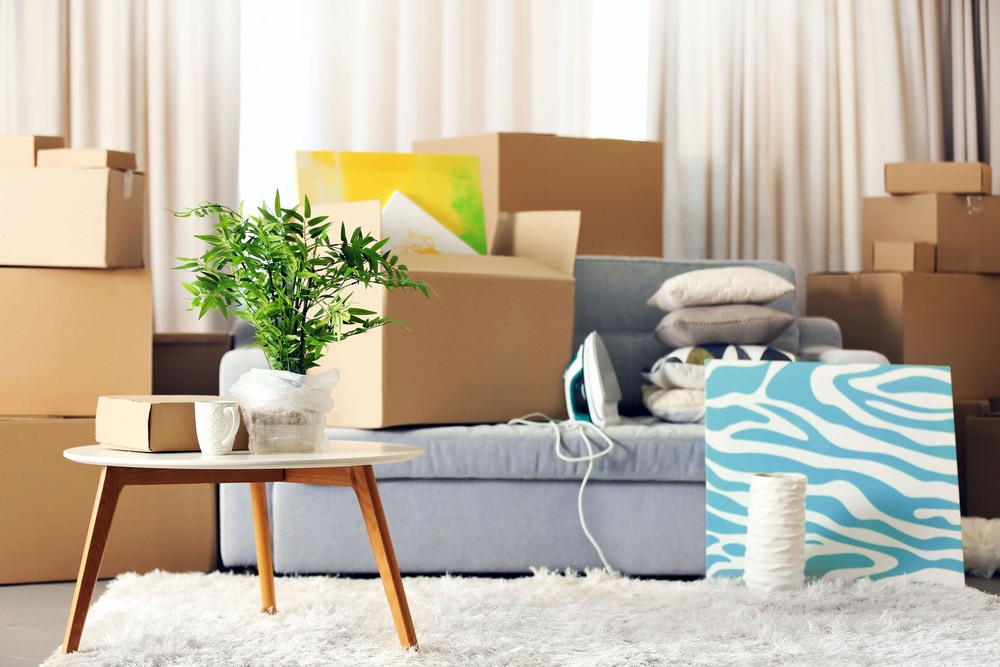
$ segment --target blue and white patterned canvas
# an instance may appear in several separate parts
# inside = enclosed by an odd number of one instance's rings
[[[791,362],[710,361],[707,366],[706,387],[706,564],[708,577],[739,577],[743,572],[749,481],[753,472],[800,472],[808,477],[806,509],[806,577],[877,578],[906,574],[915,579],[962,586],[964,579],[950,372],[947,367]]]

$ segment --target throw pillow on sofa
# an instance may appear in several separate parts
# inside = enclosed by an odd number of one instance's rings
[[[725,343],[741,345],[752,345],[770,342],[782,334],[795,320],[794,316],[766,306],[746,304],[689,307],[674,311],[666,315],[656,327],[655,334],[660,341],[671,347],[681,347],[697,345]]]
[[[677,423],[693,423],[703,421],[705,414],[705,389],[664,389],[651,385],[643,385],[643,403],[650,412],[661,420]]]
[[[683,273],[666,280],[647,302],[649,306],[668,312],[686,307],[738,303],[767,303],[793,291],[795,286],[789,281],[771,272],[761,268],[736,266],[695,270]]]
[[[772,347],[757,345],[742,346],[738,345],[719,344],[679,348],[662,357],[656,361],[648,372],[642,373],[645,379],[662,389],[684,388],[695,389],[705,389],[705,362],[714,359],[736,360],[795,361],[796,355]]]

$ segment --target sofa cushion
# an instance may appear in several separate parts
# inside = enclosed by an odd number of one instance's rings
[[[737,303],[767,303],[793,291],[795,287],[792,282],[765,269],[749,266],[729,266],[694,270],[667,279],[647,301],[648,306],[667,312],[691,306],[713,305]]]
[[[725,305],[689,307],[674,311],[664,316],[655,329],[656,337],[668,346],[677,347],[706,344],[730,344],[747,345],[766,343],[776,338],[791,325],[795,318],[791,315],[766,306],[746,304],[729,304]]]
[[[501,424],[463,426],[430,426],[371,430],[336,428],[327,428],[327,437],[334,440],[377,441],[422,446],[425,454],[410,461],[381,465],[376,468],[377,479],[491,479],[581,480],[588,464],[564,462],[554,455],[555,437],[551,427]],[[622,424],[605,428],[606,433],[616,442],[615,450],[608,455],[595,460],[591,480],[704,482],[704,424],[667,424],[651,416],[624,420]],[[586,454],[586,446],[577,431],[563,434],[563,451],[571,457]],[[599,436],[589,433],[596,451],[606,446]]]

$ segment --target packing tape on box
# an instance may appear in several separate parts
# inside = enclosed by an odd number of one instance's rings
[[[131,199],[133,195],[133,185],[134,175],[132,171],[124,171],[124,199]]]
[[[970,196],[966,196],[967,210],[968,215],[977,215],[983,212],[983,196]]]

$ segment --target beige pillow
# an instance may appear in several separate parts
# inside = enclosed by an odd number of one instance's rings
[[[769,307],[746,304],[733,304],[684,308],[667,314],[656,327],[655,334],[660,341],[671,347],[682,347],[718,343],[726,343],[740,345],[753,345],[767,343],[781,335],[795,320],[794,316]]]
[[[666,280],[647,302],[649,306],[667,312],[691,306],[743,303],[767,303],[793,291],[795,284],[769,271],[757,267],[735,266],[695,270],[683,273]]]

